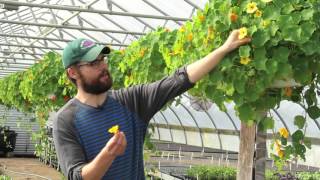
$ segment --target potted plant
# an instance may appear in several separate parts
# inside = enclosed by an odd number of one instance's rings
[[[4,152],[7,155],[8,152],[13,152],[15,148],[17,133],[9,128],[8,126],[3,126],[1,127],[0,128],[0,151]]]

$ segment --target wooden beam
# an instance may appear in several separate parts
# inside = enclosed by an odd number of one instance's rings
[[[251,180],[252,178],[253,160],[255,147],[256,125],[257,124],[254,124],[250,126],[246,124],[243,122],[241,122],[240,137],[240,145],[238,157],[238,165],[237,180]]]

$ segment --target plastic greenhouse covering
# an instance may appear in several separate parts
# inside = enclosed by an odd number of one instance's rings
[[[173,29],[181,26],[185,21],[190,20],[193,14],[199,9],[203,8],[207,1],[203,0],[175,0],[171,1],[149,0],[95,0],[91,1],[81,0],[77,1],[69,0],[55,0],[45,1],[41,0],[13,1],[6,1],[0,0],[0,7],[0,78],[15,72],[23,70],[29,67],[37,61],[47,52],[52,51],[61,52],[66,43],[74,39],[82,37],[92,39],[99,43],[110,46],[115,49],[125,48],[133,41],[158,27],[165,27]]]

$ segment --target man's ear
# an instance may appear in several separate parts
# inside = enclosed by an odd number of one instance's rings
[[[70,75],[68,76],[74,79],[77,79],[77,73],[75,69],[71,67],[69,67],[68,69],[67,67],[67,73]]]

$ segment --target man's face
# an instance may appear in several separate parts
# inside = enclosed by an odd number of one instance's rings
[[[76,65],[77,67],[77,71],[79,75],[79,78],[77,79],[77,83],[84,91],[88,93],[97,95],[105,92],[109,90],[112,86],[112,79],[111,75],[108,70],[108,66],[106,61],[104,60],[105,56],[100,54],[96,60],[89,63],[82,63],[82,62]]]

